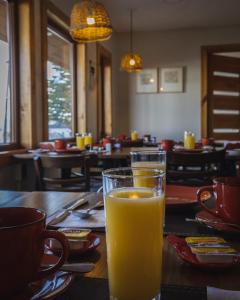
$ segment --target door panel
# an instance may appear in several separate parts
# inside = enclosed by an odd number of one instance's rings
[[[216,139],[232,140],[240,138],[240,58],[229,57],[215,54],[209,54],[208,59],[208,93],[207,97],[208,115],[208,136],[213,137]]]

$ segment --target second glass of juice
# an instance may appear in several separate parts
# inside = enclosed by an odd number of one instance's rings
[[[163,226],[164,186],[165,172],[158,169],[149,169],[151,174],[144,175],[138,174],[134,168],[121,168],[107,170],[103,172],[103,183],[105,204],[107,249],[108,272],[110,291],[110,299],[119,300],[155,300],[160,299],[160,290],[162,270]],[[150,180],[155,183],[151,187],[147,186],[135,186],[136,179],[142,180],[142,182]]]
[[[134,174],[137,175],[151,175],[151,170],[149,169],[157,169],[162,170],[165,174],[166,172],[166,151],[162,150],[140,150],[138,151],[130,152],[131,158],[131,165],[134,169]],[[146,178],[142,177],[136,177],[134,183],[134,185],[139,187],[143,186],[147,186],[149,187],[154,186],[154,182],[153,181],[150,177]],[[163,223],[165,223],[165,196],[164,199],[164,214]],[[164,184],[166,184],[166,180],[164,180]]]

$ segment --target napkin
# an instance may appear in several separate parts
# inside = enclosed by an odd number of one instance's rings
[[[211,287],[207,287],[207,299],[210,300],[239,300],[240,298],[240,291],[237,291],[227,290]]]
[[[92,229],[99,228],[104,228],[105,226],[105,219],[104,210],[92,210],[91,212],[92,216],[87,219],[83,219],[78,216],[75,212],[79,211],[77,210],[75,210],[75,211],[71,213],[61,222],[56,224],[57,227],[67,227],[84,228],[88,228]]]

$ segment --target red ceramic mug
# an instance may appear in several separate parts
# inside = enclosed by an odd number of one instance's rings
[[[198,201],[202,208],[207,211],[211,214],[220,218],[227,222],[238,224],[240,224],[240,178],[236,177],[222,177],[213,179],[214,185],[212,186],[200,188],[197,192]],[[207,208],[201,200],[201,194],[206,191],[210,192],[214,196],[215,200],[215,208],[211,209]]]
[[[26,288],[28,284],[39,279],[41,279],[54,273],[61,267],[67,258],[68,254],[68,242],[64,235],[56,231],[50,231],[45,229],[45,223],[46,217],[45,213],[40,210],[32,208],[15,207],[11,208],[0,208],[0,293],[0,299],[4,299],[18,293]],[[46,269],[41,269],[40,267],[44,252],[44,241],[49,238],[52,238],[58,240],[63,248],[61,256],[56,264]]]
[[[202,145],[205,146],[211,145],[211,147],[214,143],[214,139],[212,138],[202,138],[201,141]]]
[[[167,140],[162,140],[161,143],[161,147],[162,149],[167,151],[172,150],[174,143],[174,141],[173,140],[169,140],[165,139]]]

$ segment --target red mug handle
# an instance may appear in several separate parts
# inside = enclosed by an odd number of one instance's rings
[[[219,216],[216,211],[210,209],[205,205],[204,204],[202,200],[201,201],[201,197],[202,193],[207,191],[208,192],[215,198],[214,195],[214,191],[212,186],[208,186],[206,187],[205,187],[198,189],[197,194],[197,199],[201,207],[212,215],[215,216]]]
[[[52,238],[57,240],[61,244],[62,248],[61,256],[56,264],[46,269],[40,270],[37,275],[36,278],[38,280],[46,277],[56,272],[64,263],[67,260],[69,252],[69,246],[68,242],[66,238],[62,233],[52,230],[44,230],[40,238],[43,241],[49,238]]]

